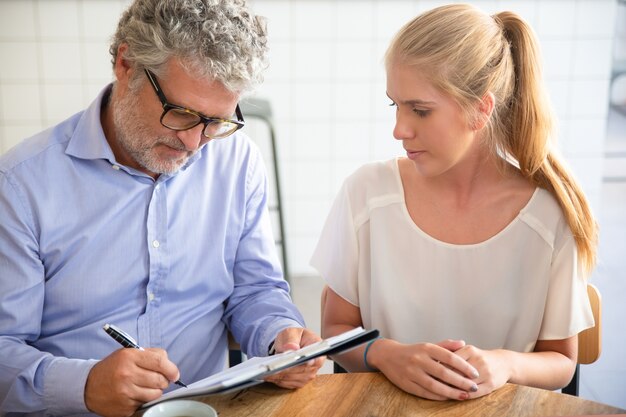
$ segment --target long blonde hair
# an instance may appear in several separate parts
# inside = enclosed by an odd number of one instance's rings
[[[436,8],[417,17],[405,25],[392,40],[385,57],[387,68],[397,61],[413,66],[436,87],[456,100],[470,119],[476,116],[477,105],[489,92],[495,96],[495,106],[485,135],[486,143],[493,155],[512,157],[518,163],[521,174],[535,185],[548,190],[557,200],[574,237],[582,266],[589,273],[596,263],[597,227],[588,202],[580,187],[552,147],[552,141],[554,120],[542,79],[539,50],[535,36],[530,26],[515,13],[506,11],[490,16],[470,5],[455,4]]]

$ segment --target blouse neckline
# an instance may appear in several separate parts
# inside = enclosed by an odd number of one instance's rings
[[[533,204],[535,199],[539,198],[538,196],[540,188],[536,187],[530,198],[515,217],[503,228],[495,234],[484,240],[479,242],[466,244],[460,244],[450,243],[436,238],[427,233],[416,224],[411,217],[406,204],[404,190],[399,168],[399,157],[393,159],[391,162],[394,179],[400,195],[400,200],[402,207],[402,211],[405,219],[415,231],[427,239],[439,245],[446,246],[452,248],[458,248],[463,249],[484,246],[504,235],[520,221],[521,216]]]

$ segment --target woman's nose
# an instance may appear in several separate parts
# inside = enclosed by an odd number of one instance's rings
[[[396,115],[396,120],[395,125],[393,130],[393,134],[394,138],[398,140],[403,140],[410,139],[415,135],[414,129],[407,116],[402,114],[401,110],[397,110]]]

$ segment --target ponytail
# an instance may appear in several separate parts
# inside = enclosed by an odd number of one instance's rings
[[[505,150],[517,160],[522,174],[537,186],[547,189],[557,200],[575,240],[580,261],[586,271],[590,272],[596,262],[596,251],[598,230],[588,202],[577,182],[551,147],[550,139],[552,135],[553,127],[552,116],[542,83],[539,51],[531,28],[515,14],[510,12],[501,12],[493,17],[501,25],[505,37],[509,42],[515,77],[513,91],[508,105],[509,111],[503,122],[505,126]]]

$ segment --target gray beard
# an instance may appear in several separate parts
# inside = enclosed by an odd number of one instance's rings
[[[181,168],[195,152],[191,153],[179,160],[170,160],[160,159],[155,149],[156,145],[163,144],[178,150],[185,150],[184,145],[175,138],[163,136],[154,136],[153,132],[147,127],[138,113],[140,106],[136,95],[131,92],[113,104],[112,108],[114,127],[117,141],[127,154],[139,165],[149,171],[156,174],[173,174]]]

